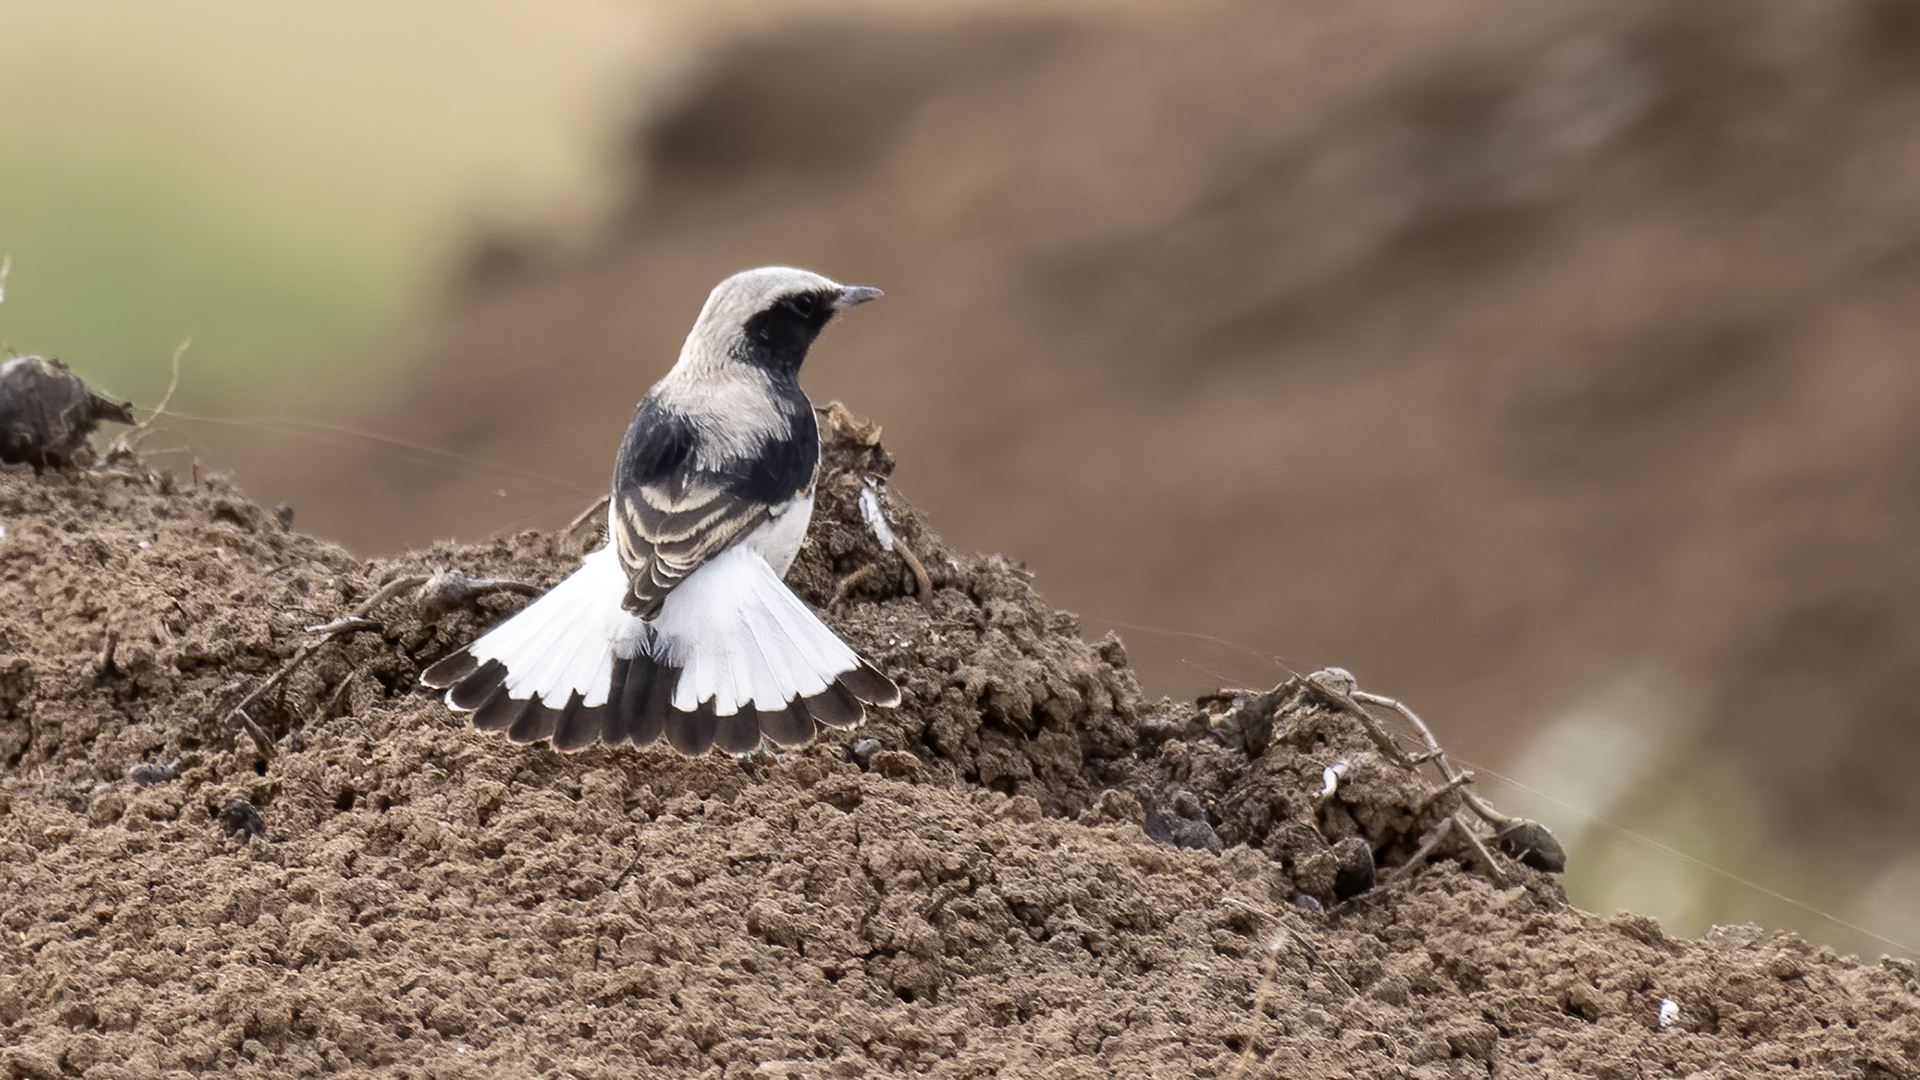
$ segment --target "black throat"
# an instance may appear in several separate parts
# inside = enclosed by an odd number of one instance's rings
[[[771,306],[747,319],[732,353],[734,359],[765,371],[779,385],[797,385],[798,372],[812,344],[836,312],[834,305],[837,295],[824,292],[808,292],[783,297]]]

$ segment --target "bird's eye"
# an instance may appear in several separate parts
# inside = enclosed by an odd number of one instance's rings
[[[789,310],[804,319],[808,319],[814,316],[818,310],[819,301],[817,297],[811,294],[801,293],[784,298],[781,302]]]

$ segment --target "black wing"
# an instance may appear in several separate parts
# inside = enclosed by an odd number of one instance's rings
[[[698,431],[693,422],[646,399],[632,421],[618,455],[612,491],[612,537],[630,583],[623,607],[647,619],[656,616],[667,594],[697,568],[733,544],[812,486],[819,461],[818,431],[811,408],[803,400],[787,411],[787,432],[769,441],[761,454],[730,468],[701,468],[697,460]]]

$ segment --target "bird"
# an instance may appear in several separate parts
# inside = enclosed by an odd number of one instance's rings
[[[842,311],[882,296],[876,287],[842,285],[816,273],[790,267],[763,267],[731,275],[712,289],[670,370],[641,399],[614,458],[605,546],[585,556],[577,570],[508,620],[424,670],[420,679],[481,729],[503,731],[516,743],[548,739],[556,749],[579,749],[597,741],[645,746],[661,738],[681,754],[750,753],[766,740],[783,747],[805,744],[820,724],[841,729],[861,723],[867,706],[898,706],[899,687],[842,641],[783,582],[810,524],[821,457],[816,415],[797,378],[816,336]]]

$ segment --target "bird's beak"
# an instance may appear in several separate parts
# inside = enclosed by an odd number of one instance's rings
[[[865,286],[847,286],[842,288],[840,295],[832,302],[835,310],[841,310],[879,298],[883,295],[881,289]]]

